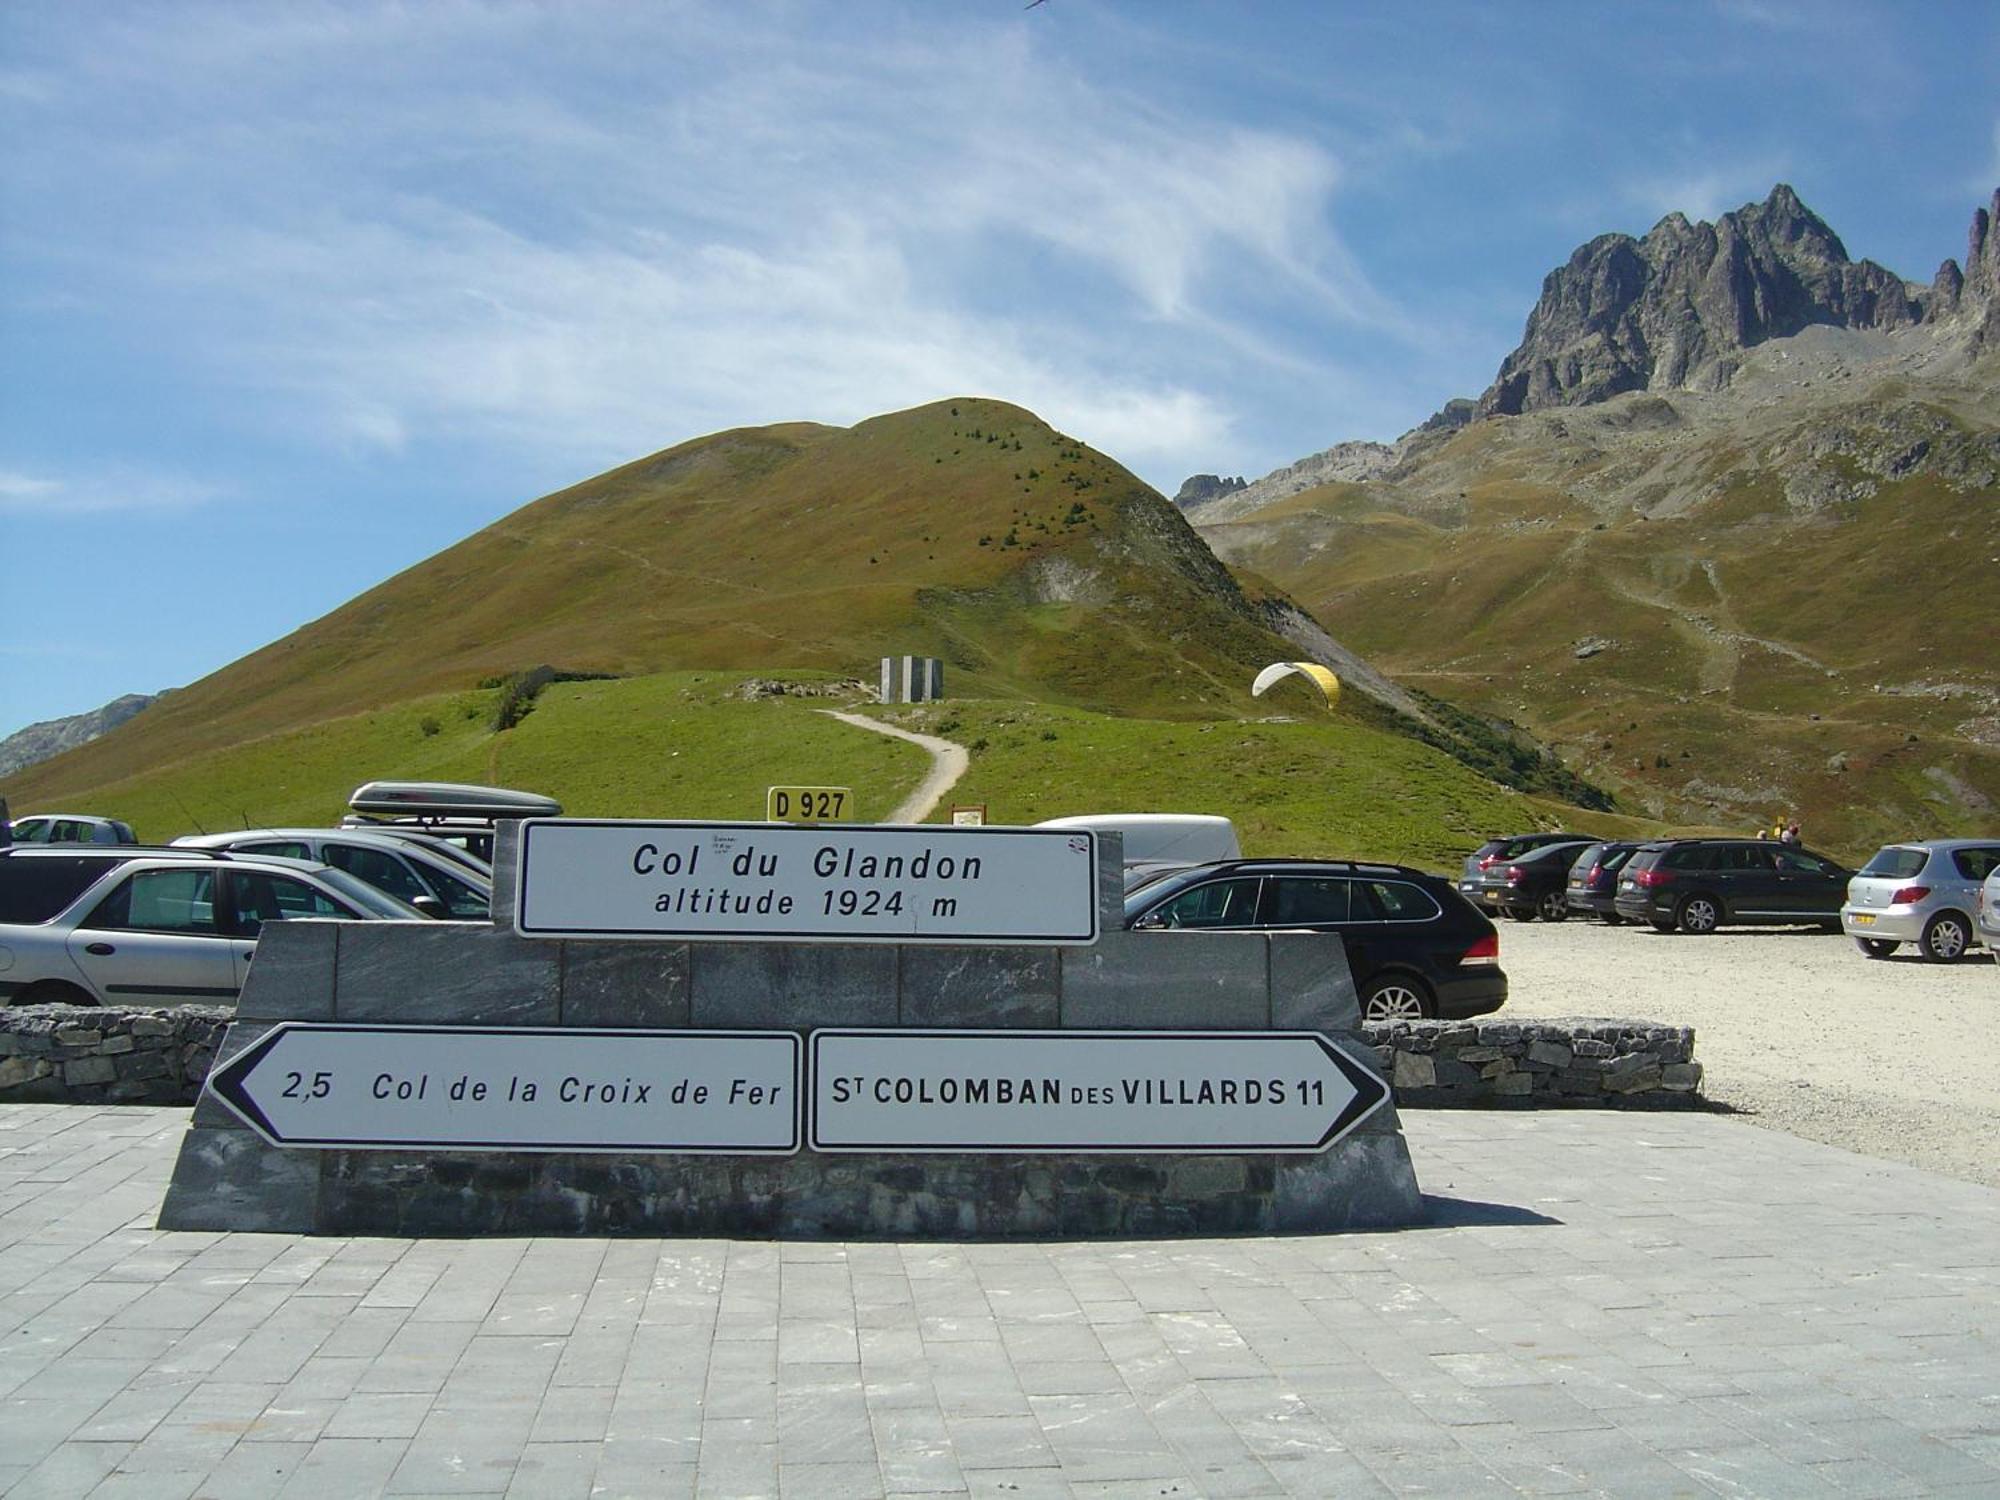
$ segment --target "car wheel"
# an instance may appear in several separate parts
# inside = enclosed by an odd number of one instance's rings
[[[1513,920],[1519,922],[1529,922],[1535,920],[1537,913],[1535,907],[1516,905],[1505,907],[1506,914]]]
[[[64,1005],[95,1007],[98,1003],[95,997],[77,986],[61,980],[43,980],[30,985],[15,997],[13,1003],[18,1006],[59,1004]]]
[[[1418,980],[1398,975],[1377,978],[1367,986],[1361,1001],[1361,1011],[1363,1022],[1385,1022],[1426,1019],[1435,1015],[1435,1006],[1426,987]]]
[[[1542,920],[1550,922],[1561,922],[1567,919],[1569,912],[1566,897],[1562,892],[1553,892],[1541,897],[1537,905],[1537,914]]]
[[[1953,912],[1943,912],[1932,918],[1925,928],[1921,940],[1921,949],[1926,959],[1935,962],[1953,963],[1963,956],[1971,940],[1971,934],[1965,919]]]
[[[1719,923],[1720,911],[1713,898],[1702,895],[1694,895],[1683,900],[1676,913],[1676,924],[1682,932],[1697,935],[1705,935],[1713,932]]]
[[[1856,937],[1854,941],[1858,949],[1866,956],[1877,959],[1888,958],[1900,944],[1890,940]]]

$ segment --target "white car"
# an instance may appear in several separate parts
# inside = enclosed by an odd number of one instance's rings
[[[490,917],[491,880],[458,854],[386,832],[356,829],[279,828],[181,837],[173,842],[175,847],[222,849],[312,861],[341,869],[429,916],[442,919],[485,921]]]
[[[0,852],[0,1002],[15,1004],[233,1004],[241,989],[259,931],[269,921],[314,917],[360,920],[424,920],[418,912],[343,871],[296,860],[190,849],[18,846]]]
[[[27,815],[12,819],[10,825],[11,842],[22,844],[97,844],[130,845],[138,843],[132,826],[119,820],[88,815],[54,813]]]

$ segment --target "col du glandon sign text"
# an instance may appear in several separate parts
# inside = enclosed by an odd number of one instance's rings
[[[515,923],[522,934],[535,937],[1089,944],[1098,938],[1095,835],[1075,830],[850,826],[791,827],[762,824],[551,819],[525,821],[521,828]]]

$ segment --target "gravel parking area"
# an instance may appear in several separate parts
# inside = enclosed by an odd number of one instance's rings
[[[1906,948],[1888,960],[1865,959],[1848,938],[1804,929],[1726,928],[1703,938],[1573,919],[1557,925],[1501,920],[1501,957],[1511,983],[1506,1019],[1540,1019],[1583,1015],[1646,1019],[1694,1027],[1705,1096],[1755,1124],[2000,1188],[2000,970],[1982,949],[1955,965],[1926,964]]]

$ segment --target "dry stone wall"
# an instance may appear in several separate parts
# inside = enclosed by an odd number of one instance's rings
[[[1699,1105],[1702,1065],[1693,1058],[1694,1031],[1643,1021],[1589,1018],[1514,1024],[1489,1018],[1474,1022],[1399,1022],[1362,1028],[1401,1105],[1407,1107],[1575,1106],[1673,1108]],[[193,1105],[232,1013],[212,1008],[133,1010],[54,1006],[0,1010],[0,1101]],[[912,1024],[931,1024],[946,993],[978,992],[995,1024],[1045,1024],[1053,998],[1052,958],[1010,966],[993,953],[931,950],[905,954],[905,972],[939,969],[935,982],[911,984]],[[672,994],[685,977],[661,971],[658,950],[599,950],[578,954],[565,973],[565,1022],[582,1025],[619,1024],[631,1011],[618,997],[636,981],[655,996]],[[646,1018],[654,1024],[685,1024],[685,1016]],[[744,956],[768,964],[770,949]],[[1183,1024],[1203,1025],[1200,1017],[1182,1017]]]
[[[0,1010],[0,1102],[35,1102],[192,1105],[232,1017],[230,1010],[206,1007],[143,1010],[68,1006],[38,1006]]]

